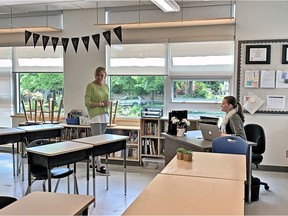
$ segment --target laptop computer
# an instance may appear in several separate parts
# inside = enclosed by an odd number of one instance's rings
[[[211,141],[216,138],[220,137],[221,134],[217,125],[207,124],[203,123],[199,123],[199,126],[202,133],[203,139],[207,140],[211,140]]]

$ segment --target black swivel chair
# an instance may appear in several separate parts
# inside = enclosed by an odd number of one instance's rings
[[[255,142],[257,143],[257,145],[252,147],[252,162],[257,168],[258,169],[259,164],[262,162],[263,158],[262,154],[265,152],[266,142],[264,129],[260,125],[256,124],[248,124],[244,126],[244,127],[246,135],[248,141]],[[269,190],[269,186],[268,184],[264,182],[260,182],[261,185],[264,185],[264,189]]]
[[[14,197],[4,196],[0,196],[0,209],[1,209],[7,206],[16,201],[18,200]]]
[[[68,168],[64,167],[56,167],[51,170],[51,179],[58,179],[58,180],[55,187],[54,192],[56,192],[61,178],[69,177],[68,178],[68,193],[70,193],[69,178],[70,174],[74,174],[74,178],[76,193],[79,194],[76,176],[73,170],[73,169]],[[31,165],[31,169],[30,169],[32,177],[34,178],[31,185],[37,180],[43,180],[42,187],[43,187],[43,191],[46,191],[45,184],[46,180],[48,179],[47,172],[47,168],[38,165],[32,164]],[[35,140],[28,144],[27,148],[50,144],[55,142],[49,140],[37,139],[39,140]],[[28,187],[26,193],[27,195],[31,189],[28,185]]]

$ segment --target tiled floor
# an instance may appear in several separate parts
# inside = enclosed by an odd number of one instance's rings
[[[152,179],[157,175],[159,171],[143,169],[142,167],[132,166],[127,166],[127,180],[128,186],[127,195],[124,195],[124,191],[122,166],[118,165],[110,165],[111,176],[109,178],[109,190],[106,190],[106,181],[105,176],[101,176],[97,175],[96,180],[97,189],[96,194],[96,207],[90,206],[89,211],[89,215],[120,215],[143,190]],[[260,193],[260,200],[249,205],[245,204],[245,215],[288,215],[288,173],[267,172],[259,171],[253,171],[253,175],[258,177],[262,180],[268,182],[271,190],[267,191],[261,186]],[[21,180],[21,176],[13,177],[12,166],[12,159],[10,153],[0,153],[0,177],[0,194],[14,196],[18,198],[21,198],[25,192],[27,185],[26,175],[24,181]],[[85,165],[84,163],[80,163],[77,167],[78,184],[80,189],[80,194],[86,194]],[[38,181],[33,184],[32,191],[42,191],[42,182]],[[66,192],[66,181],[62,179],[58,192]],[[92,194],[92,181],[90,181],[90,194]]]

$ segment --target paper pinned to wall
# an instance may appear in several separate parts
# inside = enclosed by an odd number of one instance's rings
[[[285,109],[286,106],[285,101],[285,96],[283,95],[267,95],[267,108],[278,109]]]
[[[257,95],[253,94],[250,94],[252,95],[246,97],[246,101],[244,105],[243,104],[243,109],[244,107],[246,111],[247,110],[250,114],[254,114],[262,105],[264,103],[263,100],[260,99]]]

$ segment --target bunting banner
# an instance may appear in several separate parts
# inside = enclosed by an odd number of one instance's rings
[[[34,49],[36,45],[40,36],[39,34],[35,33],[33,33],[33,39]]]
[[[103,31],[103,35],[110,47],[111,45],[111,31],[109,30],[104,32]]]
[[[99,51],[100,38],[100,34],[95,34],[91,36],[93,37],[92,38],[95,44]]]
[[[83,38],[82,36],[82,41],[88,53],[89,43],[90,37],[88,36],[84,36]]]
[[[61,39],[63,48],[65,53],[66,53],[67,48],[68,46],[69,38],[63,38]]]
[[[55,52],[59,39],[58,37],[52,37],[51,41],[52,39],[52,44],[54,51]]]
[[[32,34],[33,36],[33,44],[35,48],[40,37],[41,35],[42,39],[42,42],[44,50],[46,50],[46,48],[49,42],[50,38],[51,38],[53,49],[55,53],[59,41],[61,38],[63,48],[65,53],[66,53],[68,45],[70,41],[71,40],[73,47],[77,54],[80,37],[66,38],[53,37],[44,35],[42,35],[25,30],[25,45],[27,44]],[[111,39],[112,41],[111,34],[112,30],[106,30],[108,31],[102,32],[102,33],[105,39],[111,48]],[[123,27],[119,26],[115,28],[114,27],[113,31],[117,37],[120,41],[122,44],[122,28]],[[91,36],[98,50],[100,49],[100,33],[96,33],[98,34],[94,34]],[[85,36],[81,37],[83,44],[87,52],[89,51],[90,36]]]
[[[77,53],[79,41],[79,38],[72,38],[72,40],[71,38],[72,42],[75,52]]]
[[[32,34],[30,31],[25,30],[25,45],[26,45],[29,39]]]
[[[116,35],[122,44],[122,27],[120,26],[113,29],[113,30]]]
[[[51,37],[47,36],[43,35],[42,37],[42,41],[44,50],[45,50],[47,45],[50,38]]]

